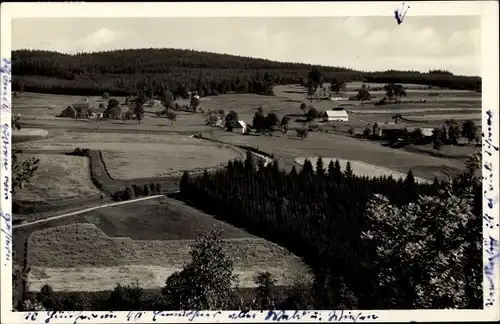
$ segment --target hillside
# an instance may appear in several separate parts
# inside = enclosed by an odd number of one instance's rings
[[[268,94],[269,84],[292,84],[302,83],[312,68],[310,64],[278,62],[262,59],[188,50],[172,49],[128,49],[102,52],[75,54],[71,55],[48,51],[32,50],[18,50],[12,52],[13,76],[13,91],[25,91],[74,95],[99,95],[106,91],[115,96],[122,95],[136,94],[143,91],[151,95],[158,95],[167,87],[176,95],[182,95],[188,90],[197,90],[205,95],[216,95],[232,91],[248,93]],[[350,81],[410,83],[423,84],[454,89],[476,90],[481,88],[481,77],[457,76],[445,71],[435,71],[428,73],[404,71],[363,72],[346,68],[321,66],[325,81],[340,77]]]

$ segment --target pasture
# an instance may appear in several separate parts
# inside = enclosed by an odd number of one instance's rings
[[[65,132],[65,134],[33,142],[17,144],[16,148],[23,150],[51,151],[55,150],[66,151],[71,151],[78,147],[96,150],[102,150],[103,158],[111,177],[124,180],[129,179],[158,177],[180,175],[184,170],[199,171],[205,168],[213,168],[232,159],[244,156],[244,152],[230,146],[212,143],[187,136],[171,134],[165,135],[146,134]]]
[[[35,157],[40,159],[38,170],[30,182],[20,189],[16,189],[16,200],[32,203],[54,203],[66,199],[99,197],[99,191],[93,184],[91,179],[88,160],[86,157],[70,156],[55,154],[38,154],[34,155],[26,154],[19,154],[18,158],[22,161],[31,157]]]
[[[28,264],[34,268],[29,278],[30,289],[35,292],[44,284],[49,284],[57,291],[72,291],[81,290],[83,285],[87,291],[112,290],[118,282],[124,284],[133,283],[137,278],[144,289],[154,289],[163,286],[166,278],[174,272],[180,270],[189,260],[189,246],[199,230],[208,230],[217,225],[222,225],[228,255],[235,261],[235,273],[240,275],[240,287],[254,287],[253,279],[257,272],[267,270],[274,274],[281,285],[290,284],[297,277],[309,276],[308,269],[299,259],[284,249],[272,243],[253,236],[240,229],[228,225],[172,199],[166,198],[156,201],[146,201],[122,207],[105,208],[97,212],[80,215],[69,224],[52,224],[53,227],[45,229],[38,228],[28,236]]]

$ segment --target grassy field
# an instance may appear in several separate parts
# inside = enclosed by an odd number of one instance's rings
[[[40,154],[34,155],[20,154],[19,159],[24,160],[33,156],[40,159],[39,167],[32,180],[21,189],[16,189],[16,199],[28,202],[43,202],[48,203],[78,197],[98,197],[99,191],[93,184],[90,177],[88,159],[84,157],[70,156],[54,154]]]
[[[391,176],[395,179],[406,179],[406,174],[366,163],[354,160],[350,160],[351,167],[354,174],[361,176],[376,177],[387,176],[387,177]],[[314,169],[316,169],[316,164],[318,157],[314,156],[310,157],[304,157],[296,158],[294,162],[301,166],[302,166],[307,158],[313,165]],[[334,161],[338,158],[330,157],[322,157],[323,162],[326,170],[330,161]],[[342,170],[345,170],[348,160],[338,159],[340,165]],[[421,178],[415,177],[416,182],[429,182],[431,181]]]
[[[222,224],[228,253],[235,262],[235,273],[240,274],[240,287],[254,287],[253,278],[257,272],[267,270],[274,274],[281,285],[289,284],[298,276],[309,276],[307,267],[296,257],[277,245],[251,235],[244,231],[222,223],[207,215],[169,198],[157,202],[147,201],[124,207],[110,208],[80,216],[73,220],[75,223],[35,231],[29,237],[28,261],[33,270],[29,278],[30,290],[40,289],[41,285],[48,283],[56,290],[71,291],[82,289],[87,291],[112,289],[118,282],[123,284],[135,282],[137,278],[144,289],[153,289],[163,286],[166,278],[189,261],[189,246],[199,230],[206,230]]]
[[[243,151],[226,145],[216,144],[186,136],[172,134],[166,135],[114,133],[98,133],[66,132],[65,134],[30,143],[21,143],[15,146],[20,149],[42,150],[72,150],[78,147],[102,150],[105,163],[111,176],[116,179],[124,179],[145,178],[181,174],[183,170],[190,170],[199,171],[203,168],[213,168],[232,159],[244,156]]]

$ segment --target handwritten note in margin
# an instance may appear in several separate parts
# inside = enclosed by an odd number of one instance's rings
[[[1,261],[0,265],[5,268],[10,264],[12,252],[12,237],[11,196],[11,116],[11,62],[9,58],[2,58],[0,66],[0,111],[2,142],[2,146],[0,170],[1,186],[0,212],[1,218],[0,223],[1,229]]]
[[[482,156],[483,160],[483,239],[483,245],[484,297],[484,308],[491,308],[498,307],[498,286],[500,250],[499,249],[499,213],[498,206],[499,190],[498,186],[499,164],[499,152],[498,143],[494,144],[495,138],[498,138],[498,118],[493,110],[487,110],[485,113],[486,128],[483,132],[483,152]]]

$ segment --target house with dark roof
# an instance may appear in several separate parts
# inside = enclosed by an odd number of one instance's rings
[[[89,116],[89,112],[91,108],[91,104],[88,102],[78,102],[80,103],[76,103],[68,105],[66,109],[65,109],[61,112],[60,117],[73,118],[86,118]]]

